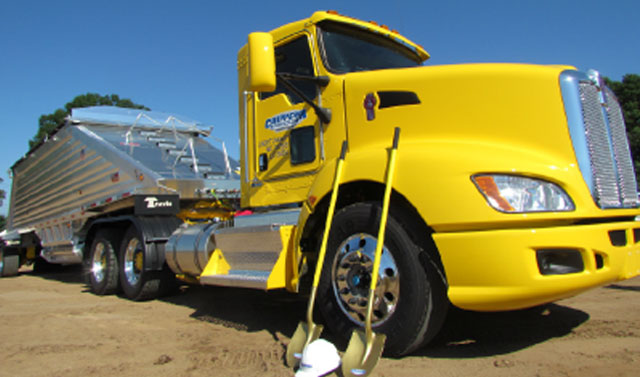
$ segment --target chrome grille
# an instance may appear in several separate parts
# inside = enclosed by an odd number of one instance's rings
[[[612,156],[612,152],[601,103],[600,104],[599,95],[597,88],[589,83],[580,83],[580,97],[582,105],[585,128],[592,170],[594,178],[595,188],[597,194],[596,198],[601,208],[620,207],[620,201],[616,176],[616,169]]]
[[[622,203],[623,207],[631,207],[636,206],[638,202],[637,185],[632,158],[626,134],[626,129],[621,108],[614,94],[608,87],[604,87],[604,99],[607,106],[605,106],[611,132],[612,145],[617,169],[618,181]]]
[[[573,145],[582,175],[590,190],[596,204],[602,209],[638,207],[637,184],[621,109],[614,94],[602,82],[597,72],[591,70],[588,75],[575,71],[564,71],[560,79],[563,98]]]

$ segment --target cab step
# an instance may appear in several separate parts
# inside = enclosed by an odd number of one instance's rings
[[[266,290],[286,287],[286,264],[287,258],[293,251],[290,240],[294,233],[293,231],[300,209],[294,209],[275,213],[244,216],[236,218],[234,227],[220,228],[216,229],[213,235],[216,248],[199,278],[201,284],[260,289]]]
[[[227,274],[221,275],[204,275],[200,277],[200,283],[206,285],[213,285],[231,287],[236,287],[258,289],[266,290],[268,285],[268,281],[271,271],[241,270],[230,270]]]

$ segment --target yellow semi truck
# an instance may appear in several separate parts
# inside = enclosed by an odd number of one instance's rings
[[[619,103],[595,71],[581,72],[572,67],[517,64],[471,64],[444,66],[422,66],[430,56],[422,47],[385,26],[329,12],[316,12],[309,18],[288,24],[266,33],[253,33],[237,55],[240,146],[239,176],[228,168],[217,178],[216,171],[199,169],[197,151],[185,140],[178,149],[163,139],[151,139],[149,128],[131,126],[107,148],[93,148],[90,153],[121,153],[119,171],[101,175],[105,187],[131,178],[134,183],[125,195],[115,189],[107,201],[82,193],[66,212],[40,216],[38,222],[16,221],[3,236],[5,266],[15,266],[45,258],[49,263],[65,253],[58,238],[43,243],[49,228],[63,227],[74,257],[58,261],[84,261],[92,290],[100,295],[122,290],[132,299],[147,299],[161,294],[171,273],[184,280],[205,284],[308,293],[316,265],[337,163],[344,140],[348,145],[316,303],[333,334],[346,336],[364,324],[391,140],[395,128],[401,129],[389,215],[373,309],[373,330],[387,335],[386,353],[403,356],[430,341],[440,329],[450,304],[468,310],[495,311],[526,308],[565,298],[598,286],[640,274],[640,214],[636,180]],[[182,180],[154,174],[133,163],[152,164],[134,156],[149,139],[165,154],[192,151],[186,156],[194,177]],[[89,150],[81,147],[97,137],[74,140],[74,153],[90,158]],[[33,152],[34,156],[56,146],[55,136]],[[29,159],[14,165],[14,196],[21,168]],[[57,133],[79,125],[71,121]],[[12,206],[27,205],[12,198]]]

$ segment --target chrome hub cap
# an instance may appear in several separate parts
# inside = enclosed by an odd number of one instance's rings
[[[369,234],[362,233],[352,235],[341,244],[334,259],[332,269],[332,288],[340,308],[350,320],[363,327],[366,317],[369,292],[377,239]],[[398,268],[390,252],[385,246],[382,251],[377,286],[374,291],[374,300],[372,318],[372,325],[380,325],[392,315],[398,304],[400,287]]]
[[[124,272],[128,283],[133,286],[137,284],[140,279],[143,267],[143,250],[138,239],[136,238],[132,238],[127,245],[125,252],[124,259]]]
[[[107,268],[106,264],[107,256],[104,243],[101,242],[96,245],[96,248],[93,254],[91,272],[95,281],[100,284],[104,280],[105,276],[105,272]]]

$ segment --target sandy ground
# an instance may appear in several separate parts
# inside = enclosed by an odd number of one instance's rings
[[[52,274],[36,275],[26,269],[17,277],[0,279],[0,376],[58,376],[62,377],[91,376],[268,376],[292,376],[293,372],[284,365],[283,357],[287,342],[304,314],[306,304],[287,294],[209,287],[187,287],[178,295],[156,301],[137,303],[115,296],[99,297],[89,293],[78,269],[67,269]],[[476,313],[453,310],[437,343],[403,359],[383,358],[371,376],[640,376],[640,277],[627,281],[594,290],[570,299],[535,309],[502,313]]]

